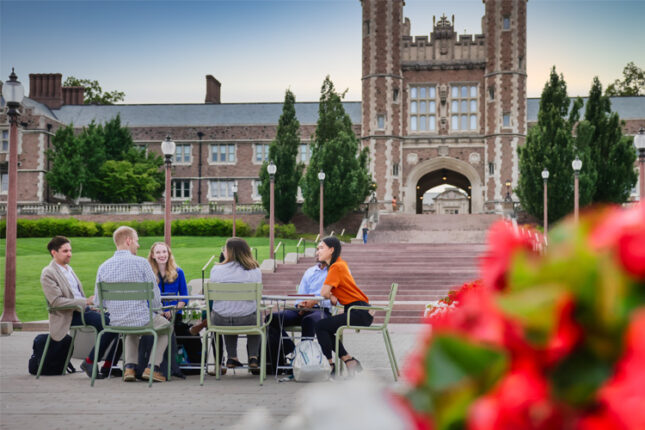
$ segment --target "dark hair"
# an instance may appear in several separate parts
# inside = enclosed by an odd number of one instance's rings
[[[225,245],[227,253],[225,263],[233,261],[238,263],[246,270],[254,269],[259,267],[259,265],[252,255],[250,247],[244,239],[234,237],[236,238],[229,238]]]
[[[69,239],[63,236],[54,236],[49,242],[47,245],[47,248],[50,254],[50,256],[52,251],[58,251],[64,244],[69,243],[71,243]]]
[[[329,266],[333,265],[340,256],[342,247],[339,239],[333,236],[328,236],[322,239],[326,246],[334,249],[330,262]]]

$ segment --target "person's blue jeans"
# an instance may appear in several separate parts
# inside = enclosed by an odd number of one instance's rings
[[[103,330],[103,326],[101,322],[101,317],[99,312],[86,308],[84,314],[85,323],[96,328],[98,334]],[[101,337],[101,341],[99,345],[99,358],[104,357],[106,350],[111,343],[117,339],[118,334],[114,333],[106,333]],[[72,317],[71,325],[81,325],[82,321],[80,312],[74,311]],[[114,354],[115,348],[117,348],[117,342],[114,342],[107,357],[107,359],[111,361]],[[94,346],[87,357],[92,361],[94,360]],[[106,314],[106,323],[109,323],[109,316]],[[119,356],[114,359],[118,360]]]
[[[288,336],[284,327],[301,325],[302,331],[302,337],[314,338],[315,334],[315,326],[317,322],[331,315],[328,309],[321,310],[317,309],[310,311],[284,310],[284,311],[273,313],[272,319],[269,328],[269,335],[276,339],[281,334],[283,341],[284,354],[289,354],[296,348],[293,342]],[[282,327],[279,326],[282,322]]]

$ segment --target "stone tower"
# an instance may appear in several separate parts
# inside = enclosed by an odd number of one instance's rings
[[[390,202],[394,196],[400,200],[401,184],[402,137],[403,118],[402,114],[403,78],[401,70],[400,49],[403,21],[403,0],[361,0],[363,21],[362,44],[362,146],[370,148],[370,170],[378,185],[377,194],[379,202]]]
[[[517,147],[524,144],[527,131],[526,68],[526,0],[482,0],[485,4],[485,15],[482,22],[486,43],[486,58],[485,81],[486,100],[485,107],[486,113],[485,134],[488,165],[486,169],[486,186],[488,203],[505,199],[507,191],[505,183],[510,180],[513,188],[517,185],[519,173]]]

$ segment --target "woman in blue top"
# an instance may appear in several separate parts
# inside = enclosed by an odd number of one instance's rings
[[[186,280],[183,270],[177,266],[171,250],[164,242],[157,242],[152,245],[148,256],[148,260],[157,278],[161,296],[188,295]],[[163,305],[177,305],[177,310],[176,323],[182,322],[182,313],[181,309],[188,304],[188,300],[176,301],[178,300],[168,301],[164,301]],[[168,311],[163,314],[169,320],[172,314]]]

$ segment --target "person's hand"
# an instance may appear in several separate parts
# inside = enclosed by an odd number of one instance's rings
[[[298,306],[298,307],[303,308],[310,309],[314,307],[317,303],[315,300],[305,300],[301,302],[300,302]]]
[[[166,319],[170,320],[172,316],[172,312],[171,311],[167,311],[163,313],[163,315]]]
[[[93,305],[94,303],[94,295],[91,296],[87,298],[86,299],[86,305],[89,306]]]
[[[331,295],[330,296],[330,301],[333,306],[336,306],[338,302],[338,300],[333,294]]]
[[[185,307],[185,302],[181,301],[177,303],[177,309],[180,310]]]

